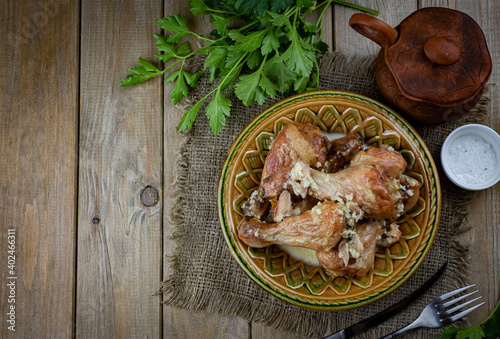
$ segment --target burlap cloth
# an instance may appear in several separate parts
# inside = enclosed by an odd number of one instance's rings
[[[219,135],[214,138],[202,109],[191,131],[186,134],[176,161],[176,176],[172,188],[173,209],[168,213],[174,230],[170,236],[175,244],[174,254],[166,258],[172,266],[171,275],[162,283],[161,290],[164,294],[164,302],[169,305],[185,308],[238,316],[251,321],[263,322],[280,330],[289,331],[299,336],[316,338],[350,325],[382,310],[403,298],[416,289],[427,279],[449,258],[450,264],[444,276],[421,298],[406,310],[359,337],[374,338],[390,333],[415,319],[426,304],[436,296],[464,285],[469,278],[467,274],[467,246],[457,241],[456,236],[468,228],[465,219],[470,193],[456,187],[444,175],[440,165],[440,150],[445,137],[459,125],[472,122],[481,122],[485,116],[487,99],[485,95],[470,114],[456,122],[432,126],[413,124],[428,146],[438,168],[442,186],[442,214],[437,236],[429,253],[424,262],[414,275],[396,291],[374,303],[354,310],[337,312],[310,311],[291,305],[272,296],[259,287],[248,277],[231,256],[220,229],[217,208],[217,189],[219,174],[228,151],[235,137],[258,113],[278,100],[268,100],[262,106],[256,105],[246,107],[234,98],[230,117]],[[384,102],[374,80],[373,58],[345,57],[337,52],[324,57],[321,63],[320,80],[320,89],[332,89],[356,92]],[[208,83],[207,78],[200,78],[200,87],[192,92],[184,106],[188,106],[207,93],[214,85]],[[441,330],[419,329],[418,338],[438,337]],[[202,61],[194,62],[194,68],[202,66]],[[413,332],[407,337],[413,337],[418,334]]]

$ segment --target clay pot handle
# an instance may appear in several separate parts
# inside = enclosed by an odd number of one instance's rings
[[[434,63],[445,66],[453,65],[455,63],[460,59],[461,52],[459,46],[453,41],[449,39],[436,36],[434,36],[426,40],[424,44],[424,52],[428,59]]]
[[[362,35],[370,39],[378,44],[383,48],[385,48],[393,44],[397,40],[398,36],[398,31],[390,26],[386,23],[376,18],[369,15],[360,13],[357,13],[350,17],[349,25],[355,30]]]

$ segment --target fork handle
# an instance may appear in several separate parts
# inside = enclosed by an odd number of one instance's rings
[[[416,322],[418,321],[414,321],[414,322],[392,333],[388,335],[381,338],[379,339],[388,339],[393,338],[402,334],[410,330],[421,327],[421,325]]]

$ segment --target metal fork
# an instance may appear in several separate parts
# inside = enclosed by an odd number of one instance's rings
[[[393,338],[409,330],[421,327],[436,328],[442,327],[448,325],[457,320],[463,317],[484,304],[485,302],[476,305],[457,314],[453,315],[452,314],[466,306],[481,298],[481,296],[461,304],[448,309],[447,308],[479,291],[477,290],[449,301],[443,302],[447,299],[471,287],[476,286],[473,284],[450,292],[442,295],[431,301],[424,309],[418,318],[414,322],[380,339],[384,339]]]

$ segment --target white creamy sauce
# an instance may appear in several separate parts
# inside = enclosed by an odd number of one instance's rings
[[[453,141],[450,145],[448,153],[450,170],[460,182],[466,182],[476,184],[482,183],[488,179],[494,174],[496,162],[496,155],[491,145],[480,136],[465,135],[459,137]]]
[[[316,256],[316,252],[313,250],[305,248],[286,245],[279,245],[279,247],[285,251],[291,256],[296,259],[302,261],[308,265],[319,266],[320,264]]]
[[[327,138],[331,141],[342,138],[342,137],[346,136],[345,134],[341,133],[326,133]]]

